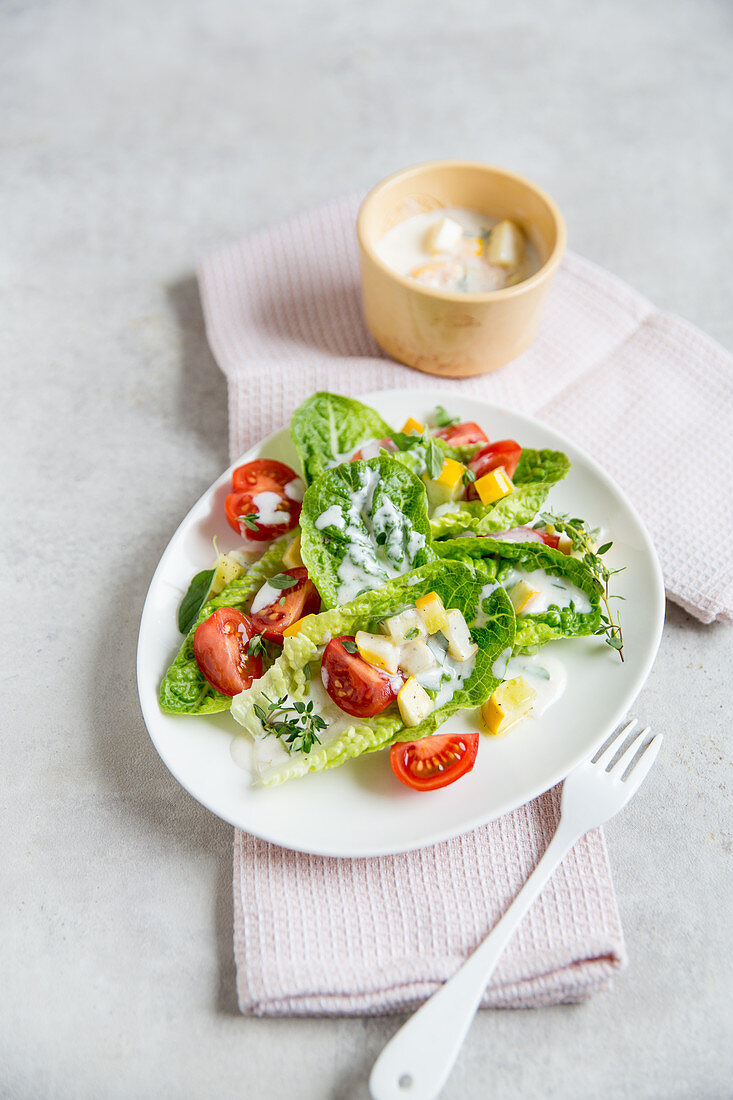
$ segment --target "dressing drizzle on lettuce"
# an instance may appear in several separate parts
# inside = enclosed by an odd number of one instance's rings
[[[416,475],[389,457],[342,464],[322,474],[305,494],[301,516],[301,556],[327,608],[352,602],[363,590],[369,591],[434,559],[424,485]]]

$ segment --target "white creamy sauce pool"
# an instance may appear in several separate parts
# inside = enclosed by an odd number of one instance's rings
[[[486,245],[490,232],[499,220],[471,210],[459,208],[444,208],[416,215],[407,219],[390,229],[376,244],[377,255],[390,267],[401,275],[411,277],[426,286],[453,292],[480,293],[499,289],[527,278],[541,267],[537,251],[525,236],[521,262],[513,268],[489,262],[486,257]],[[441,232],[437,249],[430,237],[447,218],[447,231]],[[451,232],[451,224],[459,226],[463,233],[458,237]]]
[[[366,469],[362,472],[359,488],[354,492],[347,506],[333,504],[315,520],[315,527],[320,531],[332,526],[346,535],[345,553],[337,569],[339,605],[351,602],[363,589],[372,590],[378,588],[386,581],[408,571],[416,555],[425,545],[425,536],[413,530],[409,519],[397,510],[392,501],[385,494],[377,508],[373,507],[375,490],[379,481],[378,471]],[[382,545],[377,544],[377,535],[382,541]]]
[[[538,593],[522,609],[522,614],[541,614],[553,605],[561,609],[569,607],[571,602],[579,613],[587,613],[591,611],[590,600],[582,590],[561,576],[553,576],[541,570],[528,571],[521,569],[512,569],[502,583],[505,589],[509,590],[522,579]]]
[[[530,717],[539,717],[564,694],[567,683],[567,675],[563,664],[555,657],[542,653],[531,656],[511,656],[511,650],[507,649],[497,658],[492,668],[493,675],[503,680],[510,680],[522,676],[537,693]]]

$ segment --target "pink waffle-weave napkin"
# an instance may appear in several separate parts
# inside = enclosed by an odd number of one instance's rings
[[[705,437],[722,470],[732,449],[719,412],[733,407],[732,357],[684,321],[659,313],[635,291],[579,257],[568,255],[559,274],[540,333],[529,351],[501,372],[460,382],[427,377],[383,357],[364,326],[360,310],[354,221],[359,200],[346,198],[225,248],[201,262],[199,280],[210,346],[228,379],[231,458],[288,421],[295,406],[319,388],[351,395],[384,388],[429,386],[476,394],[504,406],[539,415],[589,450],[616,476],[645,517],[659,546],[670,596],[704,621],[733,616],[733,584],[718,521],[711,532],[708,517],[723,514],[724,477],[701,485],[683,440]],[[556,789],[496,821],[463,836],[417,852],[374,859],[341,860],[287,851],[237,831],[235,835],[234,904],[238,995],[241,1011],[261,1015],[364,1015],[402,1011],[420,1002],[450,975],[495,924],[533,868],[555,829],[560,798]],[[525,1007],[581,1000],[607,985],[612,974],[626,963],[624,945],[602,833],[597,829],[578,842],[524,920],[504,954],[483,999],[484,1006]],[[319,935],[305,939],[297,930],[315,927]]]

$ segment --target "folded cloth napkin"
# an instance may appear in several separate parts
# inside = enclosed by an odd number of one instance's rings
[[[724,419],[733,405],[732,357],[684,321],[662,314],[628,286],[579,257],[568,254],[559,272],[543,324],[533,345],[517,362],[494,374],[459,381],[424,376],[384,357],[365,328],[360,311],[354,221],[359,200],[347,198],[220,250],[201,262],[199,280],[210,346],[228,379],[231,458],[287,422],[295,406],[316,389],[329,389],[348,395],[387,388],[424,386],[474,394],[507,407],[540,416],[588,449],[619,481],[645,517],[660,550],[669,596],[703,621],[733,616],[733,585],[728,548],[718,517],[731,513],[730,478],[714,476],[708,456],[715,455],[714,469],[724,471],[731,465],[731,444]],[[340,860],[287,851],[240,832],[235,833],[235,950],[241,1011],[261,1015],[389,1013],[414,1007],[452,973],[501,916],[544,850],[557,821],[559,801],[556,789],[496,821],[463,836],[417,852],[372,859]],[[522,1007],[581,1000],[603,987],[626,958],[602,832],[598,829],[577,843],[525,918],[493,976],[482,1003],[487,1006]],[[705,469],[696,462],[704,438]]]

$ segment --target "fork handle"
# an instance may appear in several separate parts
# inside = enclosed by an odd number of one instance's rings
[[[413,1014],[386,1046],[374,1065],[369,1082],[371,1100],[435,1100],[449,1076],[492,973],[504,949],[527,911],[561,860],[583,833],[563,825],[562,819],[544,854],[518,894],[492,931],[455,974]]]

